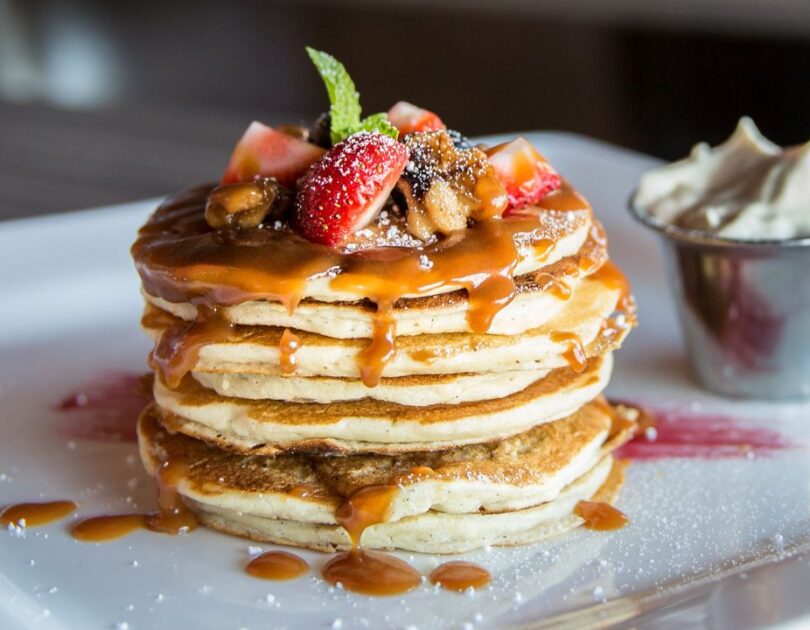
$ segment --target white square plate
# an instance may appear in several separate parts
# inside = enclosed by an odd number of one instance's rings
[[[671,301],[653,236],[631,222],[624,205],[641,172],[656,163],[653,159],[580,137],[556,133],[536,133],[529,138],[587,195],[609,232],[611,253],[633,282],[642,322],[619,353],[610,395],[692,414],[729,416],[752,429],[775,431],[796,447],[748,457],[653,459],[634,462],[618,504],[633,522],[623,530],[606,534],[582,530],[547,544],[464,554],[493,570],[493,585],[470,596],[423,587],[401,597],[375,599],[331,589],[316,576],[327,556],[306,552],[313,575],[293,583],[256,581],[242,572],[249,542],[203,530],[182,538],[142,532],[100,546],[76,542],[65,533],[71,519],[19,533],[0,531],[0,628],[146,628],[385,627],[600,626],[633,619],[647,626],[745,627],[776,623],[810,614],[810,565],[807,554],[810,525],[810,405],[779,405],[720,400],[698,389],[689,378]],[[136,230],[156,204],[152,201],[0,225],[0,505],[32,500],[69,499],[79,502],[77,517],[154,507],[153,485],[142,471],[132,442],[80,438],[94,420],[83,412],[57,413],[53,404],[105,376],[144,371],[148,343],[137,327],[142,303],[128,251]],[[428,571],[438,558],[405,555],[417,568]],[[773,567],[771,561],[790,556],[800,559]]]

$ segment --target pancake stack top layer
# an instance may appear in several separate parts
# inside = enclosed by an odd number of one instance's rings
[[[612,496],[621,479],[608,453],[630,435],[634,419],[598,399],[612,372],[611,354],[634,324],[634,305],[623,275],[607,258],[606,239],[587,202],[523,139],[484,151],[445,127],[433,113],[399,103],[375,132],[340,132],[333,103],[331,130],[273,130],[254,122],[237,146],[223,185],[201,187],[166,200],[146,223],[132,249],[147,306],[141,324],[156,343],[149,362],[155,371],[154,404],[143,414],[139,429],[142,457],[153,473],[171,459],[185,462],[176,484],[191,508],[209,525],[256,538],[319,548],[348,547],[348,527],[335,511],[368,488],[391,488],[362,540],[365,546],[451,552],[483,544],[516,544],[541,538],[583,522],[571,513],[579,500]]]

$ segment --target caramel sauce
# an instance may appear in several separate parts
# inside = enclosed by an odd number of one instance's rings
[[[555,245],[554,241],[550,239],[542,239],[532,244],[532,248],[535,254],[535,259],[539,261],[546,261]]]
[[[322,575],[326,581],[334,585],[340,584],[347,590],[369,595],[386,596],[401,594],[416,588],[421,582],[421,576],[415,569],[405,562],[391,555],[354,548],[350,551],[338,554],[323,567]]]
[[[415,361],[422,363],[429,363],[441,356],[441,353],[435,349],[422,349],[409,352],[411,358]]]
[[[310,488],[303,486],[294,486],[285,492],[292,496],[299,498],[306,498],[310,496],[311,492]]]
[[[300,346],[300,339],[287,328],[282,335],[279,345],[280,359],[280,363],[281,369],[284,374],[291,374],[295,371],[297,364],[295,354]]]
[[[610,440],[623,431],[629,430],[636,434],[640,429],[640,424],[622,413],[603,396],[599,396],[591,402],[597,406],[610,417],[611,423],[607,439]],[[614,466],[619,465],[614,462]]]
[[[549,274],[543,273],[538,275],[538,280],[542,282],[541,287],[542,291],[550,293],[559,299],[564,301],[569,299],[572,295],[572,288],[565,278]]]
[[[615,317],[609,317],[603,321],[600,327],[599,335],[606,338],[611,338],[622,334],[630,328],[632,324],[626,318],[622,319]]]
[[[356,360],[360,371],[362,382],[368,387],[374,387],[379,384],[384,367],[393,359],[396,353],[396,338],[395,334],[396,326],[391,310],[388,308],[377,314],[373,321],[373,335],[371,343],[357,354]]]
[[[167,461],[162,464],[158,471],[157,477],[159,510],[146,515],[145,520],[146,527],[153,531],[175,535],[192,531],[197,528],[198,522],[195,515],[185,506],[177,489],[177,484],[187,470],[187,463],[180,461]]]
[[[588,201],[579,193],[563,181],[563,187],[552,192],[543,198],[537,203],[537,207],[544,210],[571,211],[576,211],[585,208],[590,208]]]
[[[619,291],[620,295],[616,309],[627,313],[631,313],[635,310],[628,280],[618,267],[611,261],[605,261],[595,272],[590,275],[590,279],[600,282],[610,289]]]
[[[182,379],[195,365],[202,347],[215,341],[222,342],[230,340],[233,336],[233,326],[221,313],[217,308],[197,306],[197,320],[174,325],[164,330],[149,357],[149,365],[154,369],[159,369],[169,387],[177,387]]]
[[[462,592],[469,588],[479,589],[489,584],[491,580],[491,575],[485,568],[473,563],[464,561],[453,561],[442,564],[432,571],[429,577],[431,583],[438,584],[444,589]]]
[[[370,485],[353,492],[335,512],[336,521],[348,532],[352,545],[352,550],[337,555],[324,566],[322,573],[325,580],[332,584],[340,584],[347,590],[370,595],[393,595],[403,593],[413,589],[421,583],[421,575],[405,562],[387,554],[367,551],[358,547],[364,529],[386,520],[392,502],[398,491],[398,487],[391,485]]]
[[[63,518],[75,511],[78,505],[71,501],[53,501],[51,502],[23,503],[8,506],[0,512],[0,523],[4,527],[11,525],[17,526],[34,527],[44,525]]]
[[[626,515],[606,502],[583,501],[579,501],[574,509],[574,513],[584,519],[586,528],[601,531],[617,530],[624,527],[630,522]]]
[[[269,580],[290,580],[298,578],[309,572],[309,566],[305,560],[294,554],[282,551],[269,551],[251,559],[245,567],[245,572],[254,577]]]
[[[398,491],[397,485],[370,485],[361,488],[351,494],[335,512],[336,521],[345,529],[349,536],[353,546],[358,547],[363,531],[371,526],[385,521],[392,503]]]
[[[158,510],[144,514],[103,515],[81,520],[72,530],[72,537],[87,542],[101,542],[113,540],[124,536],[138,529],[144,529],[172,535],[185,534],[197,528],[198,524],[196,517],[185,505],[177,489],[177,483],[186,474],[187,464],[179,461],[163,462],[156,475],[158,494]]]
[[[468,294],[468,321],[473,332],[487,332],[496,314],[514,299],[515,287],[512,274],[520,258],[516,238],[533,247],[540,258],[546,257],[554,244],[549,238],[557,226],[546,211],[579,211],[590,214],[590,207],[582,197],[565,183],[562,189],[547,196],[536,210],[505,219],[484,219],[465,230],[421,248],[397,247],[372,248],[349,253],[311,243],[291,232],[264,228],[211,230],[205,222],[203,209],[210,187],[201,187],[164,202],[141,230],[131,250],[146,292],[170,302],[194,303],[198,310],[197,322],[164,333],[153,354],[153,365],[161,370],[168,385],[176,384],[194,364],[201,346],[231,335],[230,325],[216,313],[219,306],[231,306],[251,300],[279,301],[292,315],[311,280],[329,276],[331,289],[371,300],[376,306],[371,344],[357,358],[365,384],[376,385],[386,364],[395,354],[393,310],[399,298],[424,296],[440,289],[465,289]],[[563,296],[571,291],[559,283],[552,283],[555,294]]]
[[[141,514],[121,514],[119,515],[105,515],[88,518],[77,523],[71,530],[72,538],[86,542],[103,542],[120,538],[136,530],[146,528],[146,517]]]
[[[564,332],[553,332],[550,337],[552,342],[559,343],[565,343],[567,348],[563,355],[572,370],[578,374],[583,372],[587,367],[588,362],[586,350],[580,337],[574,333]]]

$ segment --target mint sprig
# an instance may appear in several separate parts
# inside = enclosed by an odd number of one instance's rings
[[[330,136],[333,145],[358,132],[378,132],[397,139],[398,131],[390,122],[386,113],[373,114],[361,120],[361,108],[357,91],[353,82],[344,65],[327,53],[307,47],[306,51],[314,64],[326,86],[330,102]]]

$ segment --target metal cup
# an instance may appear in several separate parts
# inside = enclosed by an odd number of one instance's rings
[[[682,327],[693,372],[700,383],[708,389],[725,396],[778,400],[810,398],[810,238],[775,241],[746,241],[721,238],[706,232],[662,224],[635,206],[631,197],[630,211],[637,220],[658,232],[661,237],[670,282],[675,293]]]

